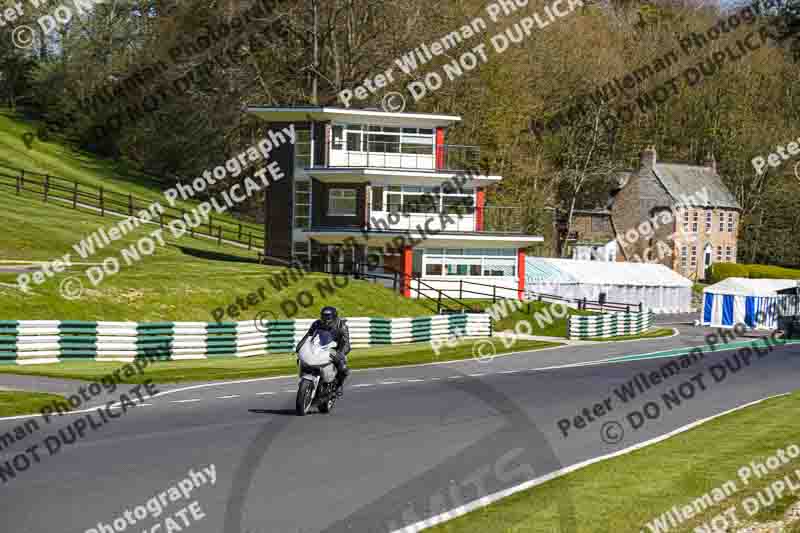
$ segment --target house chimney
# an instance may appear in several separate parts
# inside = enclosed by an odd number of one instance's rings
[[[716,162],[713,153],[709,152],[708,152],[705,159],[704,164],[705,166],[710,168],[715,171],[716,171]]]
[[[656,163],[657,157],[656,149],[654,145],[650,145],[650,146],[643,150],[640,156],[640,162],[641,168],[648,168],[652,169]]]

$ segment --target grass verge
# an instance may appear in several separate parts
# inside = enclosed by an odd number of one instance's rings
[[[37,412],[46,405],[56,400],[63,401],[63,397],[53,394],[16,391],[0,391],[0,417],[12,416]]]
[[[586,339],[582,339],[580,340],[599,341],[617,341],[632,340],[654,338],[669,336],[671,336],[674,332],[672,328],[657,328],[640,334],[632,335],[626,335],[607,338],[597,337]]]
[[[129,383],[141,383],[147,379],[157,383],[226,380],[292,375],[297,371],[295,355],[291,354],[271,354],[273,355],[244,358],[221,357],[213,359],[157,362],[148,366],[144,375],[137,375],[123,382]],[[354,350],[348,357],[348,365],[353,369],[400,366],[468,359],[472,357],[472,343],[464,342],[454,347],[443,347],[437,356],[428,343],[401,345]],[[96,380],[112,372],[124,364],[113,362],[74,361],[42,365],[21,366],[13,365],[0,366],[0,373],[30,375],[87,380]],[[513,347],[506,349],[498,348],[499,353],[542,349],[560,345],[556,343],[534,341],[519,341]]]
[[[567,338],[567,321],[569,316],[584,316],[597,314],[597,312],[572,309],[568,309],[566,315],[562,316],[563,310],[560,306],[545,302],[534,302],[520,303],[513,300],[498,300],[495,304],[490,300],[466,300],[473,308],[483,310],[495,316],[494,328],[498,331],[513,330],[518,322],[522,320],[527,320],[531,326],[531,335],[536,335]]]
[[[747,524],[779,519],[787,507],[800,497],[800,491],[790,498],[788,489],[783,498],[749,516],[743,505],[744,498],[753,497],[774,481],[791,474],[799,482],[800,457],[746,484],[737,476],[738,470],[752,461],[762,462],[800,440],[796,421],[800,413],[800,393],[773,399],[741,411],[724,416],[665,441],[623,456],[592,465],[441,525],[429,531],[440,533],[455,533],[479,531],[486,533],[531,533],[560,531],[559,502],[570,501],[575,513],[575,533],[653,531],[647,524],[675,506],[682,507],[729,481],[733,481],[737,490],[680,525],[660,531],[691,532],[730,507],[736,507],[735,515],[741,523],[734,531]],[[785,531],[798,532],[796,527]]]

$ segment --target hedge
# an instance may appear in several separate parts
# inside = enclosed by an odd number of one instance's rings
[[[711,265],[709,279],[710,283],[716,283],[730,277],[772,279],[800,279],[800,270],[768,265],[752,264],[716,263]]]

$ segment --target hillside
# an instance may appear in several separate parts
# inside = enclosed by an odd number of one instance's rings
[[[16,195],[13,189],[4,186],[0,191],[0,210],[4,215],[0,221],[0,319],[180,321],[212,321],[212,309],[233,305],[237,297],[262,290],[264,300],[242,311],[237,320],[251,319],[260,310],[270,310],[283,317],[279,305],[305,288],[318,298],[309,309],[298,309],[297,317],[313,317],[323,303],[335,305],[348,316],[413,316],[430,314],[430,310],[417,302],[405,299],[382,287],[369,282],[355,281],[323,300],[314,286],[328,277],[321,274],[311,274],[279,291],[269,282],[271,275],[281,273],[283,269],[257,264],[257,251],[187,235],[176,238],[166,229],[163,234],[163,247],[154,236],[149,238],[156,244],[151,256],[141,252],[141,260],[136,261],[130,251],[124,257],[122,252],[160,228],[155,224],[143,225],[84,258],[72,247],[101,227],[107,232],[122,219],[86,210],[73,210],[67,204],[51,201],[47,203],[34,195]],[[35,141],[31,149],[26,148],[21,135],[37,126],[3,114],[0,118],[0,163],[36,170],[100,185],[118,192],[152,200],[163,198],[156,187],[144,177],[115,164],[77,153],[61,143]],[[68,253],[73,264],[63,272],[55,273],[39,286],[32,282],[27,295],[16,284],[18,273],[10,270],[30,266],[30,262],[52,261]],[[109,266],[114,259],[120,264],[119,273],[106,276],[94,287],[85,270],[92,267],[97,274],[104,259]],[[69,277],[78,277],[84,289],[80,298],[72,300],[59,296],[59,287]],[[71,290],[78,290],[72,280],[65,286]]]

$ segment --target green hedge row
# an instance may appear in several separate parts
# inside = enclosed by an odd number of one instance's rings
[[[800,279],[800,270],[774,266],[753,264],[716,263],[711,265],[709,279],[710,283],[716,283],[730,277],[753,278],[786,279]]]

